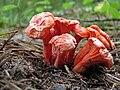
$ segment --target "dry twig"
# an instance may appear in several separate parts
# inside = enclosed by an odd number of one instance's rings
[[[120,85],[120,79],[112,75],[107,73],[108,74],[104,74],[106,75],[106,80],[111,83],[117,83],[115,84]]]
[[[11,39],[18,31],[14,31],[11,36],[6,40],[8,41],[5,41],[5,42],[1,48],[0,49],[1,51],[5,46]]]
[[[83,20],[77,19],[78,21],[83,22],[99,22],[112,21],[120,21],[120,19],[100,19],[88,20]]]
[[[68,65],[64,65],[65,69],[71,78],[72,75],[68,67],[66,66]]]

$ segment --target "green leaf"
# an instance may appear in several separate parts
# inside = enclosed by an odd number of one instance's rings
[[[28,16],[30,14],[32,14],[30,13],[34,10],[32,8],[28,8],[30,9],[25,9],[27,10],[23,11],[22,15],[24,16]]]
[[[54,14],[59,12],[60,11],[55,9],[51,11],[53,12],[52,13]]]
[[[116,3],[114,2],[119,3],[119,0],[106,0],[110,3]]]
[[[94,10],[96,12],[101,12],[102,10],[102,8],[105,2],[103,2],[99,3],[96,7],[95,5]]]
[[[118,10],[118,3],[114,4],[116,3],[113,4],[113,2],[111,3],[108,2],[108,0],[106,0],[100,3],[96,6],[95,5],[94,11],[97,12],[105,14],[109,19],[112,14],[113,19],[114,18],[120,18],[120,14]]]
[[[72,8],[72,7],[74,3],[75,2],[70,1],[72,2],[67,2],[63,3],[62,7],[63,5],[63,8],[68,9]]]
[[[120,2],[119,4],[120,0],[107,0],[110,4],[110,6],[114,7],[112,8],[120,9]]]
[[[104,12],[107,12],[109,9],[110,5],[108,1],[106,0],[102,8],[100,9]]]
[[[112,15],[113,18],[120,18],[120,14],[118,10],[112,7],[110,7],[109,10]]]
[[[89,14],[85,14],[80,18],[85,19],[86,19]]]
[[[12,25],[14,25],[20,22],[18,22],[19,20],[20,19],[18,14],[17,13],[14,17]]]
[[[86,5],[90,4],[95,0],[83,0],[83,5]]]
[[[39,13],[39,12],[43,12],[44,10],[44,8],[42,7],[38,7],[34,10]]]
[[[110,18],[110,13],[108,9],[105,13],[106,17]]]
[[[98,5],[94,7],[94,11],[97,12],[102,13],[106,13],[108,11],[110,6],[108,2],[106,1],[104,1],[98,4]]]
[[[3,6],[2,10],[5,11],[7,11],[18,8],[16,5],[6,5],[4,6]]]
[[[40,5],[50,5],[51,4],[49,0],[43,0],[45,1],[40,1],[35,3],[35,6]]]

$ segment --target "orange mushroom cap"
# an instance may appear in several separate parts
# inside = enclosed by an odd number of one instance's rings
[[[114,49],[115,47],[114,43],[111,41],[109,36],[96,25],[91,25],[91,26],[87,28],[87,29],[90,34],[89,38],[90,37],[95,37],[101,41],[105,46],[107,49]]]
[[[88,68],[92,65],[96,64],[101,63],[108,68],[111,68],[113,64],[113,58],[112,56],[106,48],[101,41],[96,38],[92,38],[94,37],[90,38],[89,37],[87,44],[79,51],[77,56],[76,57],[75,61],[74,62],[74,66],[73,70],[74,72],[83,73],[85,72],[87,68]]]
[[[69,52],[75,48],[76,41],[74,37],[69,34],[63,34],[59,36],[54,36],[50,41],[49,43],[52,44],[52,62],[51,60],[52,64],[54,64],[55,67],[58,68],[62,66],[66,63],[68,64],[66,61],[67,55]]]
[[[49,34],[50,33],[50,29],[52,29],[52,28],[55,24],[54,20],[54,16],[50,13],[48,12],[43,12],[41,13],[36,15],[31,18],[33,19],[31,19],[29,24],[25,31],[28,36],[33,38],[42,39],[46,38]]]

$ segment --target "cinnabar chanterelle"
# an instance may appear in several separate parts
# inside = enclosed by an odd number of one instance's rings
[[[52,14],[49,12],[42,12],[32,17],[32,18],[28,26],[25,31],[28,36],[32,38],[41,39],[43,40],[44,52],[45,59],[47,63],[53,65],[57,68],[61,68],[64,65],[70,64],[73,60],[75,50],[78,44],[83,38],[87,38],[88,40],[88,41],[82,49],[80,49],[80,50],[75,57],[73,71],[76,72],[80,73],[84,73],[88,67],[95,64],[102,63],[105,67],[110,68],[112,67],[113,63],[113,58],[111,54],[110,54],[108,50],[110,49],[114,49],[115,46],[114,45],[109,36],[104,32],[96,25],[91,25],[91,26],[86,28],[81,26],[80,27],[79,21],[75,20],[68,20],[64,18],[60,17],[56,17]],[[69,33],[74,33],[74,36],[73,36]]]

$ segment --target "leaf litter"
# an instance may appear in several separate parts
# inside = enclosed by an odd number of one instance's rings
[[[61,69],[56,69],[52,66],[45,63],[44,58],[42,51],[43,51],[42,43],[40,40],[39,42],[34,40],[28,40],[14,39],[14,35],[15,37],[19,31],[13,31],[15,32],[10,32],[5,34],[9,34],[7,40],[3,37],[0,38],[0,90],[105,90],[103,89],[110,90],[118,90],[120,87],[120,47],[119,40],[120,32],[111,36],[116,45],[116,49],[110,52],[113,55],[115,64],[114,65],[111,69],[104,68],[102,65],[96,65],[92,66],[88,69],[84,75],[81,75],[77,73],[73,73],[70,69],[72,68],[66,65]]]

